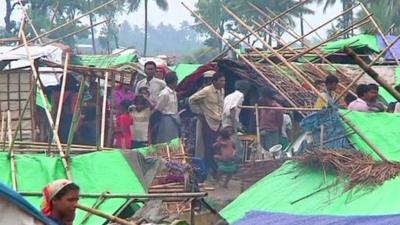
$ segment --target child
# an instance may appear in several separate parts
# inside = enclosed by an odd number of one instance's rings
[[[131,112],[132,117],[135,118],[135,123],[131,128],[132,133],[135,134],[133,140],[133,146],[134,148],[138,148],[146,146],[148,143],[148,131],[149,123],[151,112],[152,105],[150,105],[149,101],[142,95],[138,95],[135,99],[133,108]]]
[[[218,181],[222,173],[226,175],[225,183],[224,181],[223,187],[226,188],[228,183],[232,177],[233,174],[237,172],[238,166],[235,160],[236,150],[235,142],[231,138],[231,132],[227,129],[222,129],[219,134],[216,141],[213,146],[216,150],[217,154],[214,155],[218,165],[218,169],[217,180]]]
[[[129,113],[129,107],[132,103],[128,100],[123,100],[120,105],[120,110],[121,114],[117,116],[116,122],[115,137],[115,146],[122,149],[131,149],[132,135],[130,126],[134,124],[134,119]]]

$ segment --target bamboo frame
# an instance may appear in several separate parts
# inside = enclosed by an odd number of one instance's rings
[[[8,135],[9,147],[11,146],[12,134],[12,130],[11,126],[12,126],[11,124],[12,120],[11,116],[11,112],[8,108],[7,113],[7,123]]]
[[[91,208],[94,209],[98,209],[102,203],[107,199],[104,198],[104,194],[105,194],[110,192],[106,191],[102,193],[101,194]],[[81,221],[80,225],[81,225],[85,224],[88,219],[89,219],[92,214],[91,212],[87,212],[87,214],[85,215]]]
[[[104,194],[103,193],[104,198],[110,199],[115,198],[125,198],[132,199],[130,198],[143,199],[161,199],[182,198],[193,198],[200,199],[205,197],[208,195],[207,192],[186,192],[182,193],[169,193],[147,194],[140,194],[142,193],[137,194],[133,193],[125,194]],[[102,195],[102,193],[80,193],[80,197],[87,198],[97,198]],[[44,194],[41,192],[19,192],[21,195],[26,196],[41,196]]]
[[[291,99],[287,97],[287,95],[280,90],[273,82],[266,78],[262,72],[252,63],[241,54],[238,54],[241,59],[254,70],[255,70],[257,74],[261,76],[264,80],[276,90],[278,91],[278,93],[288,101],[288,103],[294,107],[296,107],[296,105]],[[234,50],[234,47],[226,40],[216,31],[199,15],[193,11],[182,2],[181,4],[193,15],[200,21],[216,36],[227,45],[230,49]]]
[[[102,117],[100,105],[101,97],[100,98],[101,93],[100,86],[101,81],[100,77],[97,78],[96,97],[96,148],[99,152],[101,149],[101,142],[100,138],[101,128],[101,117]]]
[[[400,40],[400,34],[397,38],[384,49],[382,50],[380,54],[373,59],[371,63],[368,64],[369,68],[370,67],[382,57],[388,50],[389,49],[396,43]],[[352,81],[337,97],[336,102],[340,100],[344,95],[358,80],[362,78],[362,77],[365,73],[365,71],[363,71],[355,78]]]
[[[285,31],[291,36],[300,40],[304,47],[310,48],[310,46],[302,39],[298,39],[302,37],[292,28],[291,29],[285,20],[279,19],[275,24]],[[315,50],[311,51],[316,54],[318,57],[322,59],[322,61],[327,63],[330,67],[334,69],[343,76],[347,77],[347,75],[342,71],[338,68],[326,58],[329,54],[325,55],[323,52],[322,55],[319,51]],[[256,6],[250,2],[248,4],[251,6],[261,14],[267,18],[270,19],[270,18],[266,13]],[[304,58],[304,59],[307,63],[315,68],[320,72],[325,75],[327,74],[319,68],[319,67],[315,65],[310,61],[308,59]],[[266,10],[274,16],[276,15],[271,10],[266,7],[265,8]],[[342,88],[346,88],[345,86],[340,83],[339,84]],[[311,29],[315,29],[310,25],[309,25]],[[283,25],[279,23],[281,23],[282,21]]]
[[[322,109],[316,108],[300,108],[280,107],[275,107],[261,106],[257,106],[258,109],[266,109],[277,110],[294,111],[304,111],[308,112],[319,111]],[[247,109],[256,109],[256,106],[246,106],[242,105],[238,107],[240,108]]]
[[[40,81],[38,72],[37,71],[30,53],[25,34],[23,30],[22,31],[22,37],[27,55],[30,62],[31,67],[34,77],[38,81],[36,82],[39,92],[39,93],[44,105],[44,109],[46,113],[49,122],[54,134],[57,146],[60,152],[60,156],[62,157],[62,163],[66,170],[66,174],[68,179],[72,179],[71,173],[69,169],[68,164],[65,158],[65,156],[63,152],[60,140],[58,135],[59,134],[54,132],[54,122],[50,113],[48,109],[48,104],[41,85],[39,81]]]
[[[6,125],[5,120],[5,113],[4,115],[3,111],[1,111],[1,123],[0,138],[0,142],[3,142],[4,141],[4,137]]]
[[[107,98],[108,84],[108,80],[109,74],[110,73],[106,72],[105,77],[104,91],[103,100],[102,110],[101,127],[100,145],[101,148],[104,148],[105,132],[106,114]]]
[[[260,128],[260,124],[259,126],[260,121],[259,118],[260,120],[259,112],[259,108],[258,104],[255,104],[255,109],[256,125],[256,131],[257,147],[257,151],[260,152],[261,152],[261,145]],[[255,154],[253,157],[253,160],[255,160]]]
[[[371,15],[370,20],[372,23],[376,28],[378,32],[382,37],[382,38],[386,45],[387,47],[389,44],[389,43],[385,35],[380,28],[375,20],[373,16],[372,17]],[[398,66],[400,63],[395,53],[390,49],[389,50],[389,51],[393,56]],[[361,1],[360,4],[360,5],[363,10],[367,14],[372,14],[369,11]]]
[[[61,85],[61,90],[58,102],[58,105],[56,117],[55,126],[54,130],[58,133],[60,120],[61,118],[63,106],[65,91],[68,73],[68,67],[70,55],[67,51],[65,58],[65,60],[63,72],[63,77]]]
[[[109,125],[108,129],[107,142],[108,146],[112,146],[113,140],[114,134],[113,136],[114,126],[114,119],[115,101],[115,83],[116,79],[115,78],[115,74],[111,74],[112,77],[111,90],[110,112],[109,121],[108,119]]]
[[[293,10],[303,5],[308,2],[310,2],[310,0],[303,0],[289,8],[280,14],[276,17],[275,16],[272,20],[265,23],[264,23],[262,27],[258,27],[258,28],[254,30],[257,32],[262,29],[262,28],[271,24],[276,20],[284,16]],[[211,62],[216,60],[223,56],[224,55],[230,50],[228,49],[227,49],[223,51],[218,55],[211,60]],[[252,35],[250,34],[247,35],[238,41],[231,45],[232,46],[236,46],[246,39]],[[183,5],[190,11],[191,11],[186,5],[182,2]],[[220,35],[219,32],[218,35]]]
[[[22,3],[21,0],[18,0],[18,2],[22,9],[24,16],[23,20],[25,20],[26,19],[31,27],[36,37],[39,37],[39,35],[28,14],[28,13],[25,8],[24,8]],[[42,44],[42,41],[40,37],[39,40],[38,38],[40,44]],[[21,29],[24,29],[24,26],[21,26]]]

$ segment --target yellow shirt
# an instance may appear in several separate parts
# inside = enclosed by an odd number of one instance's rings
[[[328,101],[330,104],[334,104],[334,95],[332,96],[327,93],[328,92],[323,92],[322,94],[321,92],[321,97],[318,97],[318,98],[314,105],[314,108],[318,108],[321,109],[328,106]]]
[[[222,120],[223,109],[224,99],[224,89],[218,90],[213,85],[209,85],[192,95],[189,99],[189,103],[191,108],[193,112],[203,114],[210,128],[216,131],[220,127]]]

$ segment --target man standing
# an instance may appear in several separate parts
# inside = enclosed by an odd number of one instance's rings
[[[370,87],[368,87],[370,86],[365,84],[361,84],[357,87],[356,92],[358,98],[349,104],[348,109],[354,111],[365,112],[369,112],[369,108],[367,103],[369,99],[369,95],[368,95]]]
[[[148,87],[150,94],[150,99],[156,103],[156,99],[162,90],[166,87],[166,83],[164,81],[154,77],[156,73],[156,64],[152,61],[148,61],[147,63],[146,61],[144,68],[145,68],[146,78],[141,80],[137,83],[135,93],[139,93],[139,89],[142,87]]]
[[[325,80],[325,87],[326,87],[325,91],[321,93],[322,96],[318,98],[314,106],[316,108],[324,108],[324,107],[336,105],[337,107],[337,104],[335,104],[334,93],[334,92],[337,88],[339,81],[337,77],[333,75],[328,75]]]
[[[167,85],[161,92],[157,99],[156,110],[161,113],[160,119],[156,125],[156,130],[155,134],[153,138],[154,144],[165,143],[170,141],[175,138],[180,136],[180,123],[178,114],[178,101],[176,91],[175,91],[177,84],[178,79],[174,71],[165,75],[165,80]]]
[[[386,106],[380,101],[378,100],[379,92],[379,86],[375,84],[372,83],[368,85],[369,87],[369,92],[368,94],[370,99],[369,100],[367,103],[369,108],[369,111],[374,112],[383,112],[386,110]]]
[[[267,151],[272,147],[280,143],[281,131],[283,124],[283,113],[281,109],[260,109],[260,120],[259,124],[260,128],[261,142],[263,148]],[[260,90],[260,102],[261,106],[276,107],[283,107],[277,103],[274,99],[274,93],[269,89],[265,88]]]
[[[213,75],[212,84],[205,87],[191,96],[189,99],[189,103],[192,111],[199,114],[196,132],[196,148],[195,155],[204,159],[207,169],[211,169],[213,175],[215,175],[217,167],[213,157],[214,153],[213,149],[213,145],[215,142],[218,135],[218,132],[221,126],[224,100],[224,89],[226,81],[225,77],[222,73],[218,72]]]

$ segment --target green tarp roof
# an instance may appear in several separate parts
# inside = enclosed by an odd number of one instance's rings
[[[74,181],[81,187],[81,193],[101,193],[105,191],[109,191],[115,194],[144,194],[145,190],[140,181],[132,170],[130,165],[119,151],[105,151],[101,152],[91,153],[82,155],[72,156],[71,171]],[[66,177],[64,168],[59,157],[49,157],[42,155],[17,154],[16,156],[16,164],[18,191],[25,192],[42,192],[43,187],[53,180]],[[0,181],[11,187],[11,177],[10,162],[7,152],[0,152]],[[99,210],[103,211],[109,214],[113,214],[125,203],[127,199],[119,198],[107,199],[100,205]],[[95,225],[104,223],[106,220],[96,216],[92,216],[85,224],[91,224]],[[39,208],[41,203],[41,197],[25,197],[30,203]],[[81,198],[80,203],[90,207],[96,202],[96,198]],[[86,213],[82,211],[78,210],[75,224],[79,224]]]
[[[338,51],[342,49],[346,46],[350,46],[353,48],[358,48],[367,47],[372,50],[376,52],[380,52],[381,48],[379,47],[377,39],[375,35],[363,34],[361,34],[350,38],[337,40],[338,41],[333,41],[329,42],[322,46],[322,50],[327,53],[337,52]]]
[[[325,174],[321,171],[309,168],[299,168],[293,162],[288,162],[275,172],[265,177],[243,193],[236,199],[221,211],[221,215],[229,221],[227,222],[233,222],[241,218],[251,210],[256,210],[272,212],[278,212],[302,215],[352,215],[356,216],[400,214],[400,195],[396,194],[400,187],[400,177],[387,181],[382,185],[375,188],[356,188],[348,192],[344,192],[344,183],[339,183],[329,188],[323,189],[334,183],[337,178],[335,174]],[[382,113],[366,113],[343,111],[341,112],[360,129],[367,138],[375,144],[386,157],[390,160],[400,161],[400,146],[398,142],[398,137],[400,137],[400,115],[396,114]],[[352,135],[350,139],[357,149],[370,154],[378,160],[378,156],[356,135]],[[292,203],[298,200],[301,200],[296,203]]]
[[[175,71],[178,77],[178,82],[182,81],[184,78],[191,74],[199,68],[203,64],[179,64],[173,68],[173,71]]]
[[[77,55],[72,57],[71,62],[72,65],[85,66],[98,68],[102,68],[102,69],[114,67],[128,63],[137,62],[137,56],[135,55]]]

